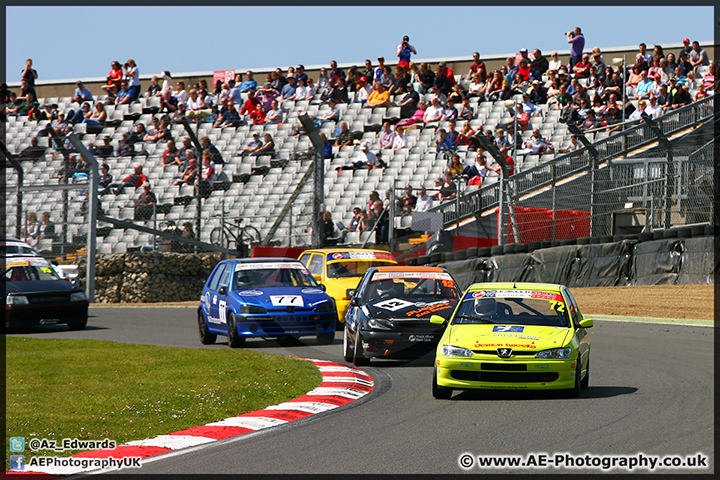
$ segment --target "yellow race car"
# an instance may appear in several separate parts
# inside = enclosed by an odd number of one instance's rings
[[[570,396],[576,396],[589,385],[590,345],[587,329],[593,326],[592,319],[583,317],[567,286],[539,283],[480,283],[469,286],[450,319],[436,350],[436,359],[433,371],[432,393],[435,398],[449,399],[454,389],[563,390]],[[442,316],[432,316],[431,323],[443,324],[447,321]]]
[[[344,323],[350,301],[347,290],[356,289],[360,280],[369,267],[397,265],[398,263],[390,252],[378,250],[343,248],[325,248],[319,249],[305,250],[298,258],[318,282],[325,285],[326,291],[334,300],[336,304],[339,323]]]

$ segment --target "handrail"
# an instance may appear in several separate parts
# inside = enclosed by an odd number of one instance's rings
[[[518,198],[549,184],[550,180],[547,173],[551,167],[555,167],[555,183],[590,170],[590,154],[586,146],[575,151],[565,154],[526,170],[516,173],[508,179],[516,185]],[[645,148],[658,141],[645,123],[594,142],[593,146],[599,153],[598,163],[610,163],[614,160],[625,157],[629,153]],[[442,213],[445,227],[457,222],[473,217],[482,212],[487,212],[498,207],[500,198],[500,182],[463,195],[460,201],[460,212],[455,212],[456,202],[434,206],[428,211]],[[702,123],[714,115],[714,95],[659,116],[655,121],[664,134],[670,137]]]

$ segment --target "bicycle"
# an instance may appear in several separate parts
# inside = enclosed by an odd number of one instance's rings
[[[234,249],[243,244],[247,245],[251,247],[261,245],[261,236],[259,232],[255,227],[248,225],[241,227],[241,223],[243,222],[244,218],[236,218],[228,221],[223,220],[222,225],[214,228],[210,234],[210,242],[215,245],[219,245],[228,249]]]

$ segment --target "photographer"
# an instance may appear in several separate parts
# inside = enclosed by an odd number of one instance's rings
[[[413,54],[417,55],[417,51],[413,46],[409,44],[409,37],[405,34],[401,43],[397,46],[396,50],[396,54],[399,59],[397,66],[402,67],[408,68],[411,56]]]
[[[583,37],[580,27],[575,27],[573,31],[566,32],[567,39],[567,43],[572,44],[570,55],[570,62],[569,66],[571,72],[574,66],[582,60],[582,56],[585,43],[584,35]]]
[[[133,59],[129,59],[123,66],[125,73],[125,77],[128,81],[131,96],[130,103],[135,102],[138,98],[140,93],[141,85],[139,78],[139,71],[137,65]]]

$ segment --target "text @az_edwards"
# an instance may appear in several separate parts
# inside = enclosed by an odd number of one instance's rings
[[[86,440],[75,438],[65,438],[59,441],[56,440],[32,438],[28,442],[29,449],[32,451],[45,450],[52,450],[58,452],[62,452],[72,450],[85,450],[108,449],[114,449],[117,445],[116,441],[108,439],[98,440]]]
[[[606,471],[617,469],[631,471],[635,469],[641,469],[650,470],[686,468],[697,469],[708,469],[708,457],[701,453],[686,456],[676,455],[670,455],[662,456],[639,453],[628,455],[598,455],[588,454],[574,455],[566,452],[553,454],[543,453],[530,453],[526,455],[475,455],[468,453],[461,454],[458,459],[459,466],[466,471],[472,468],[487,469],[529,468],[545,469],[549,468],[560,469],[600,469]]]

